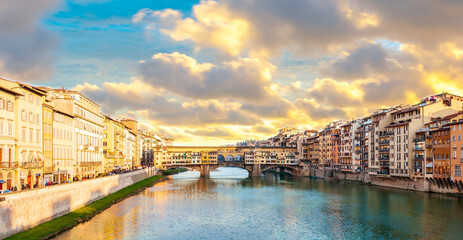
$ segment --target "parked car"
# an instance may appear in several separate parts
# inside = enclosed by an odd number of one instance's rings
[[[12,192],[9,190],[0,190],[0,194],[4,194]]]

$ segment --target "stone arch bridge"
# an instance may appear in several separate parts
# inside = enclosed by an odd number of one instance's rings
[[[250,176],[260,176],[264,171],[273,170],[290,173],[294,175],[301,175],[303,170],[299,163],[297,156],[296,148],[286,147],[200,147],[168,147],[168,150],[173,156],[172,164],[165,166],[165,168],[183,167],[200,172],[202,177],[209,177],[210,172],[222,167],[236,167],[244,169],[248,171]],[[201,153],[201,162],[193,162],[187,157],[195,155],[193,153]]]

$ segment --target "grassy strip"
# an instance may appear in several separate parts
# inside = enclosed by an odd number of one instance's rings
[[[189,169],[183,168],[179,168],[175,169],[169,169],[164,171],[163,174],[164,176],[176,174],[178,173],[187,171]]]
[[[142,190],[153,185],[154,183],[164,177],[158,175],[143,180],[109,195],[86,206],[62,216],[41,224],[33,228],[6,238],[7,239],[25,239],[29,240],[36,239],[49,239],[81,223],[89,220],[97,214],[108,208],[112,205],[130,196],[137,194]]]

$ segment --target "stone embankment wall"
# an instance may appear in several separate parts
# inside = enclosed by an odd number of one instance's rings
[[[341,180],[356,181],[369,184],[400,189],[419,191],[439,193],[463,193],[463,187],[460,186],[449,181],[445,181],[427,180],[423,178],[413,180],[406,177],[394,177],[369,175],[368,173],[358,173],[346,172],[326,168],[324,169],[305,167],[301,175],[331,180]]]
[[[33,227],[39,224],[68,213],[135,183],[157,174],[158,170],[154,168],[148,168],[123,174],[110,176],[53,186],[1,195],[4,200],[0,202],[0,239],[4,238]]]

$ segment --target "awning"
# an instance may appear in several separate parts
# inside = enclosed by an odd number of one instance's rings
[[[433,167],[433,162],[431,162],[427,164],[426,167]]]
[[[7,183],[3,180],[0,180],[0,183]]]

